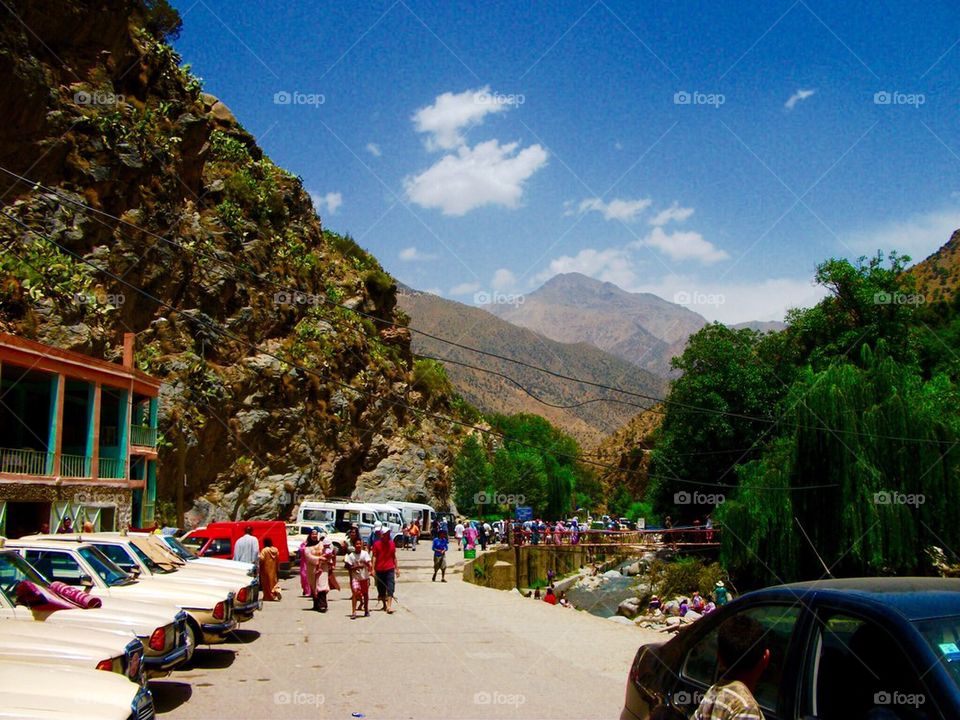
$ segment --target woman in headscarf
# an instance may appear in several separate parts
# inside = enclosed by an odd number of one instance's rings
[[[478,532],[474,523],[468,520],[464,533],[466,548],[471,550],[475,549],[478,535]]]
[[[328,579],[328,583],[331,590],[342,590],[336,578],[335,573],[337,558],[337,549],[333,545],[331,539],[328,537],[323,540],[324,550],[324,554],[329,564]]]
[[[310,564],[306,558],[307,548],[317,545],[320,542],[317,528],[313,527],[304,542],[300,546],[299,550],[300,564],[300,577],[303,596],[312,596],[312,590],[314,583],[314,578],[311,572]]]
[[[264,601],[280,600],[280,589],[278,583],[279,550],[273,546],[272,538],[266,537],[263,542],[264,546],[259,554],[259,567],[261,587]]]
[[[324,538],[322,544],[310,548],[311,557],[315,559],[315,586],[313,609],[322,613],[328,612],[327,595],[330,589],[329,579],[332,568],[331,557],[332,545],[332,541],[328,538]]]

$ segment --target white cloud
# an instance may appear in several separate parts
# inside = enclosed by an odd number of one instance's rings
[[[407,196],[411,201],[425,208],[439,208],[445,215],[461,216],[474,209],[489,204],[513,208],[518,206],[523,193],[523,183],[547,163],[548,152],[537,143],[518,152],[518,142],[501,145],[496,139],[478,144],[472,148],[465,146],[459,147],[456,154],[447,154],[431,167],[418,175],[405,179],[404,185]]]
[[[683,232],[679,231],[670,233],[666,232],[660,227],[655,227],[647,238],[631,243],[632,246],[640,246],[653,247],[675,261],[694,260],[704,264],[711,264],[729,258],[729,254],[721,250],[705,239],[700,233],[692,231]]]
[[[381,149],[378,144],[370,142],[365,147],[366,151],[375,157],[381,157],[382,153]]]
[[[313,192],[309,192],[310,196],[313,202],[315,209],[319,213],[325,209],[331,215],[335,214],[344,201],[340,192],[330,192],[323,195]]]
[[[662,210],[649,220],[649,224],[655,226],[663,226],[670,222],[675,222],[680,223],[684,222],[694,214],[694,208],[689,208],[681,207],[675,202],[668,208]]]
[[[512,289],[517,284],[517,279],[513,272],[505,268],[499,268],[493,275],[491,282],[491,287],[495,290],[499,291]]]
[[[480,290],[481,286],[478,282],[464,282],[456,285],[450,288],[449,293],[451,295],[458,296],[471,295]]]
[[[471,125],[480,123],[486,115],[503,112],[511,108],[513,103],[499,101],[499,96],[491,94],[489,85],[475,90],[469,90],[459,93],[447,92],[437,96],[433,104],[417,110],[412,117],[417,131],[428,134],[427,147],[432,150],[440,149],[451,150],[464,144],[465,140],[461,132],[465,128]]]
[[[858,254],[873,255],[880,249],[885,253],[893,250],[910,255],[914,261],[919,262],[937,250],[950,239],[953,232],[960,228],[960,210],[948,208],[940,210],[912,215],[905,219],[888,222],[850,233],[840,235],[839,238],[845,249],[851,249]]]
[[[615,199],[606,204],[600,197],[583,199],[578,206],[578,210],[581,214],[592,211],[600,212],[606,220],[617,220],[628,222],[636,220],[638,215],[648,208],[652,203],[651,199],[646,198],[631,200]]]
[[[581,250],[574,256],[561,256],[552,260],[545,270],[535,276],[532,280],[537,286],[557,274],[577,272],[605,282],[610,282],[621,287],[629,287],[636,282],[635,264],[630,252],[623,248],[609,248],[602,250],[587,248]]]
[[[787,110],[791,110],[795,107],[797,103],[805,100],[812,96],[816,93],[816,89],[799,89],[789,97],[784,106]]]
[[[434,254],[426,253],[419,250],[414,246],[411,246],[400,251],[398,258],[402,261],[407,262],[429,261],[436,260],[438,256]]]

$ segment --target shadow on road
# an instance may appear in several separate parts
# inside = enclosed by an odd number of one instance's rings
[[[227,643],[249,643],[259,638],[261,634],[260,632],[255,630],[242,629],[232,631],[227,638]]]
[[[217,669],[228,668],[233,664],[236,654],[235,650],[227,649],[199,648],[195,651],[190,665],[191,669]]]
[[[192,694],[192,687],[189,683],[164,680],[150,682],[149,686],[152,693],[156,712],[161,713],[170,712],[187,702]]]

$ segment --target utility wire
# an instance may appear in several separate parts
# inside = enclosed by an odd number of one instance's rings
[[[293,360],[259,348],[249,341],[198,316],[191,315],[110,271],[102,268],[43,233],[28,225],[3,209],[0,213],[22,228],[77,260],[91,267],[169,311],[242,345],[253,351],[294,367],[304,373],[317,377],[326,382],[365,396],[371,399],[378,399],[374,393],[329,377],[325,377],[312,368],[308,368]],[[513,438],[509,438],[502,433],[453,418],[417,408],[398,400],[392,404],[408,410],[416,415],[420,415],[498,438],[506,443],[545,452],[583,464],[621,473],[630,472],[617,467],[578,455],[551,450]],[[700,487],[736,489],[736,485],[710,483],[648,473],[647,478],[662,479],[672,482],[695,485]],[[761,490],[805,491],[836,487],[835,483],[797,487],[779,487],[753,488]]]

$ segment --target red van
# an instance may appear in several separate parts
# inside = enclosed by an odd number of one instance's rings
[[[251,527],[254,535],[259,541],[262,550],[264,538],[269,537],[279,552],[279,573],[281,577],[289,577],[291,573],[291,564],[287,542],[286,525],[281,521],[236,521],[214,522],[189,532],[181,538],[182,542],[202,557],[233,559],[234,543],[244,535],[247,527]]]

